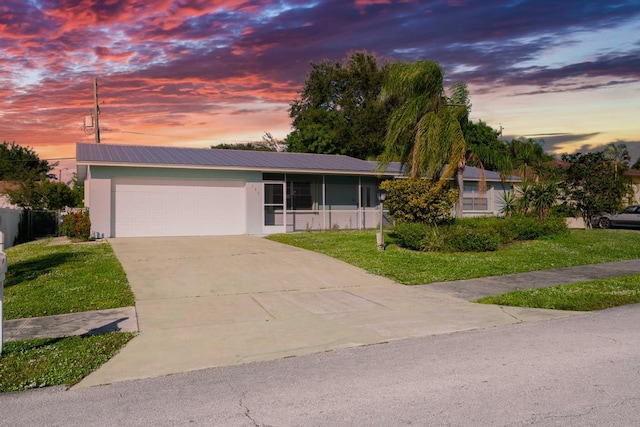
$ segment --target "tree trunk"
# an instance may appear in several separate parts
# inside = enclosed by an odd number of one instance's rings
[[[456,218],[463,218],[463,207],[464,185],[464,181],[463,174],[465,166],[464,160],[458,163],[457,174],[456,173],[457,179],[457,186],[459,194],[458,195],[458,202],[456,206]]]

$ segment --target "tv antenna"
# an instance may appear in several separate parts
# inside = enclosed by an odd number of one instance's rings
[[[94,107],[89,116],[85,116],[83,120],[83,125],[82,129],[85,134],[89,135],[93,134],[95,137],[95,142],[100,144],[99,112],[100,113],[98,101],[98,86],[97,77],[93,77],[94,99]]]

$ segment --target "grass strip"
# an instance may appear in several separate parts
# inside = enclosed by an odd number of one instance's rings
[[[5,319],[10,319],[52,315],[129,306],[135,305],[135,300],[124,271],[108,243],[88,243],[55,245],[49,246],[49,239],[19,245],[8,249],[8,270],[4,284],[5,298]]]
[[[640,303],[640,274],[635,274],[599,280],[528,290],[515,291],[496,296],[483,297],[475,302],[479,303],[521,307],[579,311],[592,311],[630,304]]]
[[[445,253],[412,251],[395,246],[387,233],[385,237],[388,244],[385,251],[378,251],[376,247],[376,231],[309,232],[273,235],[267,238],[275,241],[319,252],[354,265],[374,274],[388,277],[400,283],[411,285],[527,272],[640,258],[640,248],[637,231],[623,230],[571,230],[567,235],[550,237],[507,245],[494,252],[470,253]]]
[[[4,344],[3,352],[0,358],[0,392],[11,392],[57,385],[73,385],[92,372],[112,357],[130,340],[134,337],[134,333],[124,332],[112,332],[103,335],[85,336],[76,336],[64,338],[38,339],[10,342]]]

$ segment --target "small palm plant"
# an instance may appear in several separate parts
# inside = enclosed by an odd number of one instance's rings
[[[521,185],[517,190],[517,194],[515,197],[515,202],[517,209],[521,215],[525,216],[529,214],[532,207],[532,204],[534,193],[532,185],[525,181]]]
[[[553,206],[557,204],[559,192],[557,185],[553,182],[547,183],[543,183],[535,183],[532,187],[532,195],[531,202],[533,210],[539,219],[547,218]]]
[[[501,212],[506,219],[510,217],[517,212],[518,208],[517,201],[516,197],[513,191],[505,191],[501,198],[502,200],[502,207]]]

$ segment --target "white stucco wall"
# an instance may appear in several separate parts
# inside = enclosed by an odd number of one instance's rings
[[[246,228],[247,234],[254,235],[263,235],[263,182],[247,182],[246,187],[246,206],[247,212],[246,217],[247,221]]]
[[[91,235],[96,235],[100,237],[111,237],[111,231],[112,227],[111,220],[111,208],[112,204],[111,191],[111,180],[109,176],[101,176],[101,173],[94,174],[94,168],[89,167],[87,179],[85,182],[85,206],[88,207],[91,223]]]

